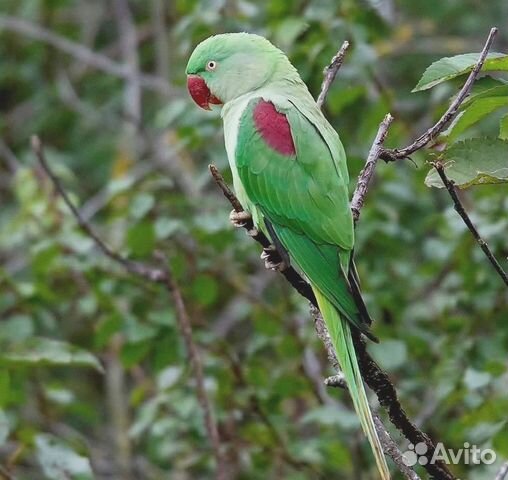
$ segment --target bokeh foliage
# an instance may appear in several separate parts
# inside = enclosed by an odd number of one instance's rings
[[[136,29],[140,70],[168,79],[169,94],[143,87],[141,111],[135,111],[127,80],[100,71],[55,48],[0,26],[0,260],[0,337],[4,358],[0,372],[0,464],[21,479],[213,479],[213,461],[195,392],[193,376],[176,326],[174,309],[165,290],[132,278],[101,255],[81,231],[36,165],[29,148],[29,137],[36,132],[46,144],[48,158],[85,215],[115,250],[149,262],[154,248],[165,252],[180,283],[204,359],[206,377],[233,479],[375,478],[375,470],[346,393],[326,390],[319,383],[329,371],[321,346],[315,338],[306,305],[278,276],[264,270],[257,247],[241,232],[234,232],[227,219],[229,207],[209,177],[206,166],[213,162],[225,171],[226,163],[219,114],[199,111],[185,93],[184,65],[195,43],[213,33],[244,30],[266,35],[287,52],[314,94],[318,94],[323,68],[346,37],[353,45],[326,102],[325,113],[340,133],[348,155],[353,187],[380,120],[388,110],[397,117],[386,144],[403,146],[442,113],[461,80],[445,82],[426,92],[411,93],[427,66],[441,57],[479,51],[491,25],[506,25],[508,6],[505,0],[464,0],[409,2],[385,0],[343,1],[140,0],[129,2]],[[466,442],[497,450],[497,465],[452,467],[460,478],[492,478],[500,461],[508,459],[508,364],[507,293],[453,208],[446,192],[424,186],[429,151],[397,164],[379,165],[357,232],[357,261],[367,302],[376,322],[374,333],[383,341],[370,350],[395,381],[407,411],[432,437],[457,450]],[[121,63],[123,59],[118,13],[113,1],[1,0],[0,12],[30,21]],[[499,259],[508,256],[508,189],[503,185],[472,187],[460,196]],[[456,138],[498,136],[500,118],[507,113],[502,107],[458,134]],[[497,38],[495,51],[508,52],[507,30]],[[29,352],[31,360],[15,361],[13,350]],[[104,372],[97,368],[88,351],[100,359]],[[393,432],[402,450],[408,445]]]

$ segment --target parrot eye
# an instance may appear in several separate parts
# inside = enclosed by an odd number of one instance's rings
[[[213,71],[215,70],[217,66],[217,62],[212,60],[211,60],[207,62],[206,69],[208,71]]]

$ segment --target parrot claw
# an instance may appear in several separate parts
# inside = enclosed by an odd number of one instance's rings
[[[242,228],[246,226],[249,221],[252,221],[252,217],[250,213],[246,211],[241,211],[239,212],[233,209],[230,213],[229,217],[230,221],[236,229],[237,228]]]
[[[283,271],[288,268],[288,264],[284,261],[275,246],[271,245],[270,247],[264,248],[261,254],[261,258],[265,263],[265,268],[270,270],[277,271]]]

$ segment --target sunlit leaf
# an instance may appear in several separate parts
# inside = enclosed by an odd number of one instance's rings
[[[508,108],[508,96],[502,96],[498,97],[494,97],[480,98],[469,104],[467,108],[458,115],[445,134],[448,142],[452,142],[462,133],[468,128],[478,122],[491,113],[501,108]]]
[[[77,453],[54,436],[46,434],[38,434],[35,439],[36,450],[37,458],[42,468],[45,477],[50,480],[92,480],[94,477],[89,459]]]
[[[33,337],[22,342],[16,343],[7,343],[3,345],[0,354],[0,364],[12,367],[23,366],[82,366],[91,367],[99,371],[103,370],[99,360],[93,355],[85,350],[66,342],[40,337]]]
[[[500,124],[499,138],[504,140],[508,140],[508,115],[506,115],[501,119]]]
[[[470,53],[468,54],[463,54],[451,57],[444,57],[430,65],[426,70],[413,91],[414,92],[425,90],[433,87],[438,84],[468,72],[472,70],[479,57],[480,53]],[[489,53],[481,71],[487,71],[508,70],[508,55],[501,53]]]
[[[508,181],[508,141],[499,139],[475,138],[455,143],[440,155],[440,159],[443,163],[446,176],[460,188],[465,188],[474,185],[504,183]],[[432,167],[425,180],[425,184],[430,187],[444,188],[444,186],[437,172]]]
[[[490,382],[492,377],[489,373],[485,372],[481,372],[476,370],[472,368],[468,368],[464,376],[464,382],[469,390],[474,390],[479,389],[485,386]]]

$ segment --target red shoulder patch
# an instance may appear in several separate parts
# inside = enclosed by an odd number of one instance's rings
[[[261,100],[256,106],[253,113],[254,124],[261,136],[268,145],[279,153],[287,156],[296,155],[295,147],[291,133],[291,129],[288,121],[285,115],[277,111],[273,103]]]

